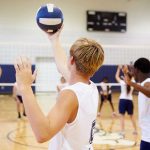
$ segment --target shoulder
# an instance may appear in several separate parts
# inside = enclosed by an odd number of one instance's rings
[[[75,97],[76,97],[76,96],[75,92],[71,89],[69,89],[65,88],[67,89],[62,90],[59,95],[62,96]]]
[[[148,78],[144,80],[141,84],[143,86],[149,88],[150,86],[150,78]]]
[[[145,86],[143,87],[150,88],[150,80],[149,82],[147,82],[143,85]]]
[[[74,91],[70,89],[64,89],[66,90],[62,90],[59,94],[57,98],[58,102],[59,103],[63,104],[69,107],[71,107],[75,106],[75,108],[78,104],[78,100],[76,95]]]

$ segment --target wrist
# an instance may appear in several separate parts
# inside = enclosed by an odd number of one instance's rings
[[[23,93],[27,91],[31,90],[31,86],[29,85],[22,85],[18,87],[20,88],[19,89],[21,93]]]
[[[130,80],[128,81],[128,85],[133,86],[134,83]]]
[[[132,87],[135,83],[131,81],[130,80],[130,84]]]
[[[55,39],[52,39],[51,42],[53,46],[57,46],[60,42],[59,38]]]

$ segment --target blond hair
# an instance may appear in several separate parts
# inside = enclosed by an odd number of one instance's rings
[[[80,38],[82,39],[77,40],[72,46],[70,50],[70,56],[73,56],[76,66],[76,69],[80,72],[84,74],[84,75],[91,76],[100,68],[103,63],[104,59],[104,53],[103,49],[100,44],[99,44],[95,41],[90,39],[84,38]]]

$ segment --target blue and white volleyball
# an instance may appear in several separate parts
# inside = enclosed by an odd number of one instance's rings
[[[60,8],[59,8],[55,6],[53,5],[55,4],[49,4],[45,5],[39,8],[39,9],[36,16],[36,21],[39,27],[43,30],[49,33],[53,33],[57,32],[58,29],[60,29],[63,23],[63,14]]]

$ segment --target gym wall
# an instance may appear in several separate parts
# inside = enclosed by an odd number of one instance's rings
[[[105,60],[104,65],[108,67],[109,66],[116,66],[118,64],[128,64],[136,59],[140,57],[150,57],[150,46],[149,42],[150,36],[150,20],[149,18],[150,14],[150,10],[149,8],[150,4],[149,0],[88,0],[84,1],[78,0],[41,0],[25,0],[27,1],[19,0],[7,0],[3,1],[0,1],[0,64],[5,65],[12,65],[14,62],[16,57],[20,56],[28,56],[36,66],[36,61],[37,57],[53,57],[52,49],[49,41],[47,37],[38,27],[36,23],[35,18],[37,10],[41,5],[49,2],[53,3],[61,8],[64,14],[64,29],[62,33],[62,40],[63,46],[68,54],[69,48],[71,45],[77,38],[82,37],[87,37],[95,39],[103,45],[105,52]],[[86,27],[86,10],[116,11],[122,11],[127,12],[127,32],[123,33],[105,32],[87,32]],[[108,70],[112,68],[111,67],[108,68]],[[50,77],[49,73],[47,76]]]
[[[48,43],[47,37],[40,31],[36,24],[35,20],[35,16],[38,8],[43,4],[51,2],[62,8],[65,18],[64,22],[65,24],[63,33],[64,37],[65,44],[69,45],[73,41],[77,38],[81,36],[87,36],[92,37],[96,39],[105,45],[108,44],[118,45],[127,44],[137,45],[142,44],[149,44],[150,32],[150,20],[149,18],[150,14],[150,10],[149,8],[150,4],[150,0],[93,0],[95,1],[88,0],[84,1],[78,0],[50,0],[52,1],[46,0],[31,0],[33,1],[27,0],[26,1],[20,0],[16,0],[10,1],[10,0],[0,1],[0,32],[1,32],[0,36],[0,40],[6,42],[17,42],[21,41],[34,43],[35,42]],[[123,33],[112,33],[96,32],[90,33],[86,31],[86,10],[91,10],[114,11],[123,11],[127,12],[127,32],[122,34]]]
[[[15,57],[21,54],[31,56],[33,62],[37,56],[48,56],[53,57],[51,50],[50,42],[45,34],[38,27],[36,23],[35,18],[37,10],[41,5],[49,2],[53,3],[61,8],[64,14],[64,29],[62,33],[62,41],[63,45],[68,53],[70,45],[78,38],[81,37],[87,37],[92,38],[96,40],[102,44],[106,50],[106,55],[105,64],[113,64],[128,63],[131,61],[133,61],[140,56],[150,56],[150,48],[149,44],[150,34],[150,19],[148,19],[150,15],[150,10],[149,8],[150,4],[150,0],[96,0],[92,1],[90,0],[83,1],[77,0],[50,0],[52,1],[46,0],[41,1],[39,0],[26,1],[20,0],[14,0],[12,1],[6,0],[0,2],[0,51],[1,49],[0,58],[0,63],[13,63]],[[101,32],[86,32],[86,10],[118,11],[122,11],[127,12],[127,33]],[[130,57],[125,57],[128,55]]]

